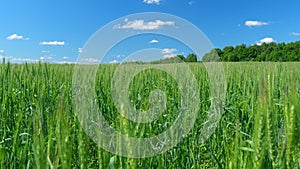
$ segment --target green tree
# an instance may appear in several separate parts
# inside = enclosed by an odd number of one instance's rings
[[[187,59],[186,57],[186,62],[197,62],[197,55],[192,53],[193,54],[188,54]]]
[[[282,43],[274,43],[276,42],[268,43],[263,43],[260,45],[256,45],[246,46],[245,44],[239,45],[235,47],[231,46],[226,46],[223,50],[216,48],[204,55],[202,59],[204,61],[215,61],[218,59],[216,58],[221,58],[221,61],[229,62],[244,61],[271,61],[275,62],[280,61],[280,62],[295,61],[300,61],[300,41],[295,41],[297,42],[287,43],[288,44]]]
[[[234,49],[234,47],[230,46],[226,46],[223,50],[223,55],[221,56],[221,60],[224,61],[232,61],[230,59],[233,51]]]
[[[212,49],[209,53],[205,54],[202,59],[203,62],[217,62],[221,61],[219,55],[222,55],[222,51],[219,49]]]
[[[185,55],[177,55],[177,58],[182,59],[180,60],[185,61],[187,59],[183,56]]]

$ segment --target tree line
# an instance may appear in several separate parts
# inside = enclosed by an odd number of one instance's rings
[[[300,61],[300,40],[295,42],[287,43],[277,43],[273,42],[269,44],[265,43],[258,45],[247,46],[244,44],[233,47],[234,46],[227,46],[222,49],[216,48],[211,51],[203,56],[202,61],[206,62],[211,61],[234,62],[259,61],[258,62],[268,61],[275,62],[289,62]]]
[[[248,46],[244,44],[235,46],[235,47],[231,46],[227,46],[222,49],[218,48],[214,48],[203,56],[201,61],[206,62],[214,62],[218,61],[227,62],[246,62],[250,61],[257,62],[291,62],[300,61],[300,40],[295,42],[287,43],[274,43],[276,42],[268,43],[264,43],[260,45],[255,44],[255,45]],[[197,62],[197,54],[191,53],[186,56],[182,55],[178,55],[175,57],[158,60],[153,61],[149,62],[153,64],[174,63],[178,63],[183,61],[186,62]],[[143,62],[137,62],[142,64]]]

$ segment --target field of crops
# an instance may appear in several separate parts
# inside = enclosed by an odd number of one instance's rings
[[[285,168],[296,169],[300,167],[300,63],[224,63],[227,87],[226,100],[223,115],[213,135],[202,144],[199,137],[201,129],[207,118],[206,113],[211,103],[209,78],[205,68],[201,63],[193,63],[188,65],[194,74],[199,88],[198,92],[200,99],[198,116],[194,127],[180,143],[170,150],[156,156],[145,158],[128,158],[115,155],[104,150],[95,143],[84,131],[80,125],[74,103],[74,91],[72,91],[72,82],[74,65],[59,65],[39,63],[35,64],[19,64],[1,63],[0,68],[0,169],[15,168],[19,169],[26,168],[126,168],[130,169],[139,168],[222,168],[226,169],[271,168]],[[148,124],[140,124],[134,123],[119,115],[118,109],[114,105],[110,89],[113,75],[117,65],[102,65],[97,74],[95,91],[99,108],[105,118],[114,129],[121,133],[136,137],[149,137],[162,132],[170,127],[176,118],[181,105],[181,93],[175,80],[163,71],[151,69],[137,74],[131,82],[129,88],[129,95],[132,105],[138,110],[148,110],[151,106],[149,99],[150,91],[158,89],[164,91],[167,99],[166,108],[162,115],[156,120]]]

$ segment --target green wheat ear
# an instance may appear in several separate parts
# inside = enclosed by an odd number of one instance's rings
[[[296,160],[297,154],[297,144],[299,141],[299,135],[297,135],[297,125],[299,125],[297,120],[297,116],[295,112],[295,108],[294,104],[296,103],[297,97],[296,93],[294,86],[291,86],[291,95],[289,96],[289,100],[290,104],[287,104],[285,108],[285,112],[286,128],[286,146],[286,167],[289,168],[294,168],[296,167],[295,163],[297,163],[297,158]]]
[[[271,96],[271,88],[270,75],[267,75],[267,78],[265,77],[268,72],[262,72],[258,91],[259,92],[258,97],[258,103],[257,109],[255,112],[254,118],[253,139],[254,152],[253,163],[254,168],[264,168],[269,165],[267,160],[269,156],[270,157],[272,162],[272,144],[273,140],[271,140],[272,134],[271,129],[272,131],[272,126],[269,111],[269,103]]]

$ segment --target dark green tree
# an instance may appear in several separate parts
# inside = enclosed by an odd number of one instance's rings
[[[297,42],[287,43],[288,44],[282,43],[274,43],[276,42],[269,43],[265,43],[248,46],[244,45],[246,44],[239,45],[235,47],[231,46],[227,46],[222,50],[217,48],[204,55],[202,59],[204,61],[216,61],[218,57],[221,58],[221,61],[226,62],[249,61],[259,61],[261,62],[266,61],[279,62],[296,61],[300,61],[300,41],[295,41]]]
[[[186,62],[197,62],[197,55],[193,53],[192,54],[188,54],[187,59],[186,57]]]
[[[180,60],[185,61],[187,59],[183,56],[185,55],[177,55],[177,58],[182,59]]]
[[[222,55],[222,51],[219,49],[212,49],[209,53],[205,54],[202,59],[203,62],[217,62],[221,61],[220,59],[220,55]]]

